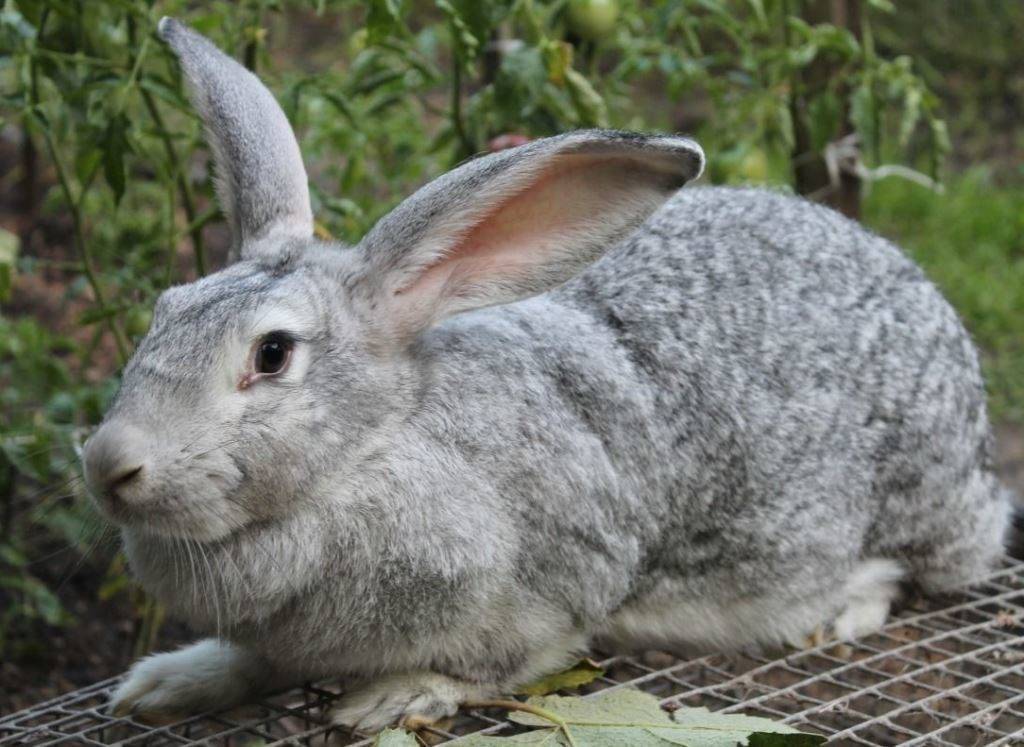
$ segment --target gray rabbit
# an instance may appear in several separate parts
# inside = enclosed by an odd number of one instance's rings
[[[114,697],[115,710],[164,715],[234,705],[268,689],[324,676],[357,681],[333,714],[334,722],[372,730],[414,715],[432,720],[453,713],[460,702],[504,692],[567,664],[592,642],[619,650],[658,648],[685,651],[799,643],[821,626],[842,640],[878,629],[902,582],[934,593],[969,584],[1000,558],[1012,504],[992,471],[990,432],[976,351],[953,310],[916,266],[894,246],[822,206],[753,189],[679,188],[702,173],[703,151],[690,139],[606,131],[571,132],[472,160],[425,186],[384,217],[355,248],[315,240],[306,176],[293,132],[273,97],[256,78],[188,27],[165,18],[159,32],[179,57],[219,167],[219,196],[233,231],[236,263],[213,275],[162,294],[152,327],[124,371],[120,393],[83,455],[87,480],[102,511],[121,527],[132,570],[158,601],[214,638],[137,662]]]

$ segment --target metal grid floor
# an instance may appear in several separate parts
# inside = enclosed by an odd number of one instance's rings
[[[879,633],[849,644],[826,643],[777,659],[754,654],[677,659],[661,653],[604,659],[605,675],[582,689],[589,694],[634,685],[661,698],[666,708],[702,705],[714,710],[733,711],[783,720],[797,727],[830,736],[830,743],[865,745],[1024,745],[1024,563],[1007,563],[979,586],[954,598],[907,607]],[[118,681],[116,677],[0,719],[0,744],[65,745],[87,744],[170,745],[197,743],[216,745],[371,745],[372,739],[326,725],[324,715],[339,696],[339,688],[330,684],[307,686],[228,713],[209,714],[155,727],[104,713],[105,702]],[[521,728],[502,720],[502,712],[471,711],[419,734],[425,744],[438,744],[476,731],[508,735]]]

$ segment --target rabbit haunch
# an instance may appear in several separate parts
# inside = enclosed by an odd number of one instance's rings
[[[180,58],[215,154],[240,260],[221,272],[164,294],[103,424],[84,450],[86,474],[102,510],[121,525],[131,566],[149,592],[214,639],[138,662],[114,698],[116,708],[158,713],[231,705],[267,689],[325,675],[354,681],[334,715],[336,722],[373,729],[409,716],[442,717],[464,700],[505,691],[563,665],[595,639],[627,650],[647,646],[685,650],[794,643],[824,626],[844,638],[880,627],[901,582],[936,593],[972,582],[999,557],[1011,502],[992,474],[991,439],[976,352],[952,308],[899,249],[822,206],[756,189],[676,188],[700,174],[704,155],[690,139],[599,131],[567,133],[473,160],[419,189],[350,249],[313,240],[304,168],[287,122],[260,81],[188,28],[165,19],[160,32]],[[288,364],[279,372],[256,375],[252,351],[269,335],[289,342]]]

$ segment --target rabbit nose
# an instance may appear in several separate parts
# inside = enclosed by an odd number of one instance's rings
[[[83,457],[86,482],[92,492],[99,497],[111,503],[123,502],[125,491],[132,485],[141,481],[144,472],[145,450],[145,439],[142,433],[136,428],[111,422],[104,425],[91,437],[85,446]]]

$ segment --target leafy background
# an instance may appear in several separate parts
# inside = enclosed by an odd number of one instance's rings
[[[389,208],[420,184],[473,154],[576,127],[603,126],[693,133],[709,152],[708,182],[766,184],[830,203],[905,245],[949,296],[983,349],[993,409],[1012,468],[1020,475],[1020,426],[1024,421],[1024,137],[1018,125],[1024,112],[1024,6],[1015,0],[853,0],[372,0],[254,0],[190,3],[183,0],[0,0],[0,653],[0,713],[120,671],[133,656],[185,636],[130,582],[114,534],[93,515],[84,499],[77,452],[116,389],[118,369],[148,326],[152,303],[160,291],[221,267],[228,239],[210,187],[211,161],[172,58],[153,33],[164,14],[182,17],[265,78],[295,126],[309,165],[318,233],[354,242]]]

